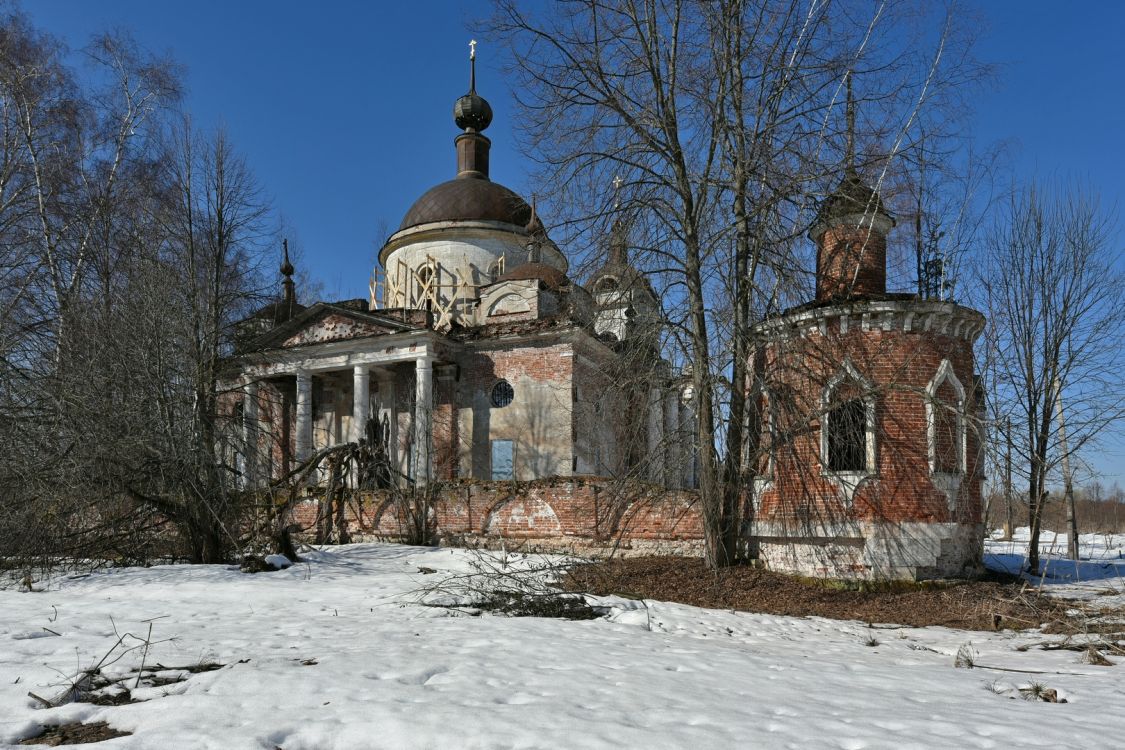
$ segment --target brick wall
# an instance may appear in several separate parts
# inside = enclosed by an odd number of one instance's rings
[[[553,337],[549,342],[491,342],[459,357],[461,377],[455,385],[458,435],[458,476],[491,479],[491,440],[512,440],[514,447],[514,468],[517,479],[568,474],[571,470],[573,450],[571,389],[573,368],[573,352],[570,344]],[[495,407],[490,400],[493,388],[501,378],[513,386],[514,398],[506,407]]]
[[[456,480],[438,485],[433,510],[438,536],[448,543],[518,546],[543,549],[612,547],[640,551],[696,552],[701,548],[702,523],[697,494],[691,491],[671,491],[641,483],[618,483],[600,480],[561,478],[524,483]],[[389,491],[362,492],[361,501],[348,507],[348,528],[354,539],[400,539],[407,516]],[[315,499],[299,503],[292,513],[292,520],[307,532],[314,529],[319,505]]]
[[[830,227],[825,231],[818,247],[816,276],[817,282],[816,299],[820,300],[857,295],[883,294],[886,289],[886,237],[880,232],[846,222]]]
[[[826,336],[815,332],[775,342],[766,347],[759,371],[775,401],[771,413],[776,422],[772,432],[766,423],[761,432],[763,443],[772,449],[773,468],[771,485],[758,495],[757,517],[762,520],[829,523],[844,520],[950,522],[976,524],[981,522],[981,489],[980,440],[974,422],[972,345],[963,339],[928,331],[913,332],[852,329],[840,335],[838,327],[829,327]],[[875,405],[875,472],[857,488],[850,505],[840,487],[825,475],[821,452],[821,395],[829,381],[841,370],[845,357],[872,386]],[[952,510],[930,471],[925,391],[945,358],[966,390],[966,469]]]

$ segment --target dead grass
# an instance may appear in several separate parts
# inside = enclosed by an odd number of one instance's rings
[[[38,736],[20,741],[20,745],[39,745],[54,746],[83,744],[100,742],[118,737],[128,736],[132,733],[119,731],[114,729],[104,722],[95,722],[90,724],[75,723],[45,727],[43,732]]]
[[[675,557],[639,557],[605,560],[573,568],[562,580],[565,590],[676,602],[703,607],[729,609],[789,616],[812,616],[918,627],[934,625],[973,630],[1025,629],[1048,623],[1067,623],[1067,604],[1039,594],[1014,578],[959,581],[890,584],[882,586],[862,585],[795,577],[749,566],[736,566],[716,573],[708,570],[700,559]]]

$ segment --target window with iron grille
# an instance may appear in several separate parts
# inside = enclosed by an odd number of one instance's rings
[[[502,408],[511,404],[514,399],[514,389],[508,381],[504,380],[499,380],[493,387],[491,394],[491,403],[493,407]]]
[[[831,409],[826,416],[827,424],[828,470],[835,472],[851,472],[867,470],[867,407],[862,399],[851,399],[840,404]]]

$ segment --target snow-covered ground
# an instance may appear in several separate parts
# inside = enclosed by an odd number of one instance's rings
[[[310,553],[310,561],[273,573],[248,575],[228,566],[175,566],[113,570],[52,581],[39,593],[0,592],[0,744],[35,735],[44,724],[104,721],[133,735],[106,741],[99,748],[345,749],[374,748],[1046,748],[1119,746],[1125,735],[1125,666],[1087,666],[1071,651],[1016,650],[1045,639],[1037,633],[980,633],[937,628],[870,628],[862,623],[759,615],[613,598],[596,600],[609,611],[604,619],[585,621],[479,616],[419,604],[419,591],[445,576],[465,572],[474,560],[469,552],[366,544]],[[146,636],[150,622],[155,642],[145,661],[175,668],[213,661],[226,666],[160,687],[140,688],[141,702],[116,707],[75,703],[39,709],[27,691],[50,698],[62,678],[101,658],[124,631]],[[1066,704],[1021,700],[1017,689],[1034,681],[1056,690]],[[137,649],[109,668],[122,673],[137,669],[143,654]],[[954,668],[955,655],[964,646],[977,668]]]
[[[1040,539],[1040,576],[1024,576],[1043,591],[1093,604],[1120,605],[1125,594],[1125,534],[1079,534],[1079,561],[1067,560],[1067,535],[1043,530]],[[1027,569],[1027,553],[1030,536],[1030,527],[1021,527],[1014,530],[1011,540],[1001,540],[1002,533],[997,529],[985,543],[986,565],[990,568],[1019,575]]]

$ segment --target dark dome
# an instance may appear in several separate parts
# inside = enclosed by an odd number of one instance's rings
[[[849,215],[872,213],[890,218],[879,193],[864,183],[856,172],[848,170],[840,184],[827,198],[822,205],[818,217],[820,221],[827,221]]]
[[[556,268],[545,264],[534,262],[530,262],[516,267],[500,276],[498,282],[514,280],[538,280],[546,288],[553,291],[569,285],[569,280],[565,273]]]
[[[487,179],[462,177],[445,182],[430,189],[419,198],[408,211],[400,225],[399,230],[427,223],[451,221],[498,221],[523,227],[527,225],[532,215],[530,206],[517,194],[505,187]]]
[[[484,131],[492,121],[492,111],[488,102],[473,91],[457,99],[454,106],[454,116],[456,125],[463,130],[474,129],[478,131]]]

